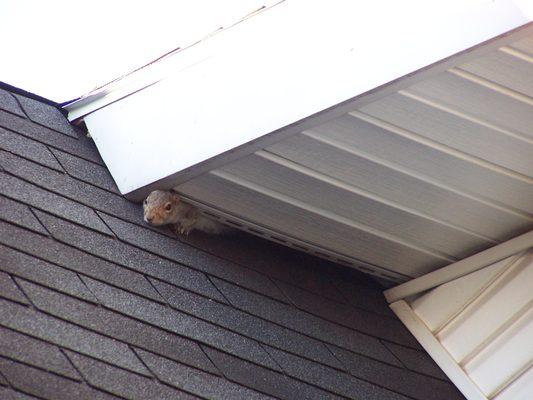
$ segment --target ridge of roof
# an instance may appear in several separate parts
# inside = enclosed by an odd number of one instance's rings
[[[2,89],[9,92],[18,94],[32,99],[55,107],[59,109],[63,112],[65,112],[60,108],[60,104],[52,100],[46,98],[34,93],[14,86],[0,80],[0,89]]]

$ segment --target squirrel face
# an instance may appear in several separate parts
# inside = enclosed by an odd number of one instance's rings
[[[143,206],[144,214],[144,221],[156,226],[174,223],[179,221],[181,210],[180,198],[176,193],[169,191],[155,190],[144,200]]]
[[[143,204],[144,214],[144,221],[152,225],[161,225],[172,224],[179,234],[189,234],[192,230],[197,230],[212,234],[223,234],[232,233],[231,229],[218,222],[201,215],[199,209],[195,206],[182,201],[179,195],[173,191],[155,190],[146,199]]]

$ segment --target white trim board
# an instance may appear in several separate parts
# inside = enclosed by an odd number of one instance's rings
[[[488,1],[478,0],[427,3],[422,1],[396,3],[383,0],[366,3],[364,9],[352,2],[316,2],[286,1],[192,47],[169,57],[163,62],[173,64],[166,79],[157,76],[149,86],[121,98],[110,92],[114,102],[85,116],[87,126],[121,192],[135,199],[142,198],[154,185],[169,188],[303,130],[319,124],[373,100],[465,61],[471,57],[518,39],[528,32],[514,31],[511,36],[505,34],[529,23],[531,18],[519,1],[505,0]],[[317,29],[325,20],[336,21],[327,30]],[[495,41],[472,50],[475,46],[497,37]]]
[[[513,400],[529,400],[533,389],[531,370],[533,363],[533,350],[530,338],[533,331],[533,293],[530,288],[533,283],[533,253],[531,250],[520,253],[468,275],[449,282],[423,294],[414,299],[396,301],[389,306],[468,400],[509,399],[512,392],[516,395]]]
[[[433,288],[476,271],[503,259],[533,247],[533,230],[505,242],[478,253],[474,255],[415,279],[409,281],[385,291],[384,294],[390,304]]]
[[[194,42],[186,46],[177,48],[163,55],[141,67],[118,78],[65,105],[65,109],[68,110],[68,120],[76,121],[93,112],[112,103],[144,89],[182,70],[193,66],[204,61],[206,57],[202,51],[198,52],[197,47],[202,48],[205,41],[210,40],[217,35],[223,34],[227,31],[233,29],[241,23],[252,17],[256,16],[286,0],[265,0],[264,6],[227,26],[219,28]]]

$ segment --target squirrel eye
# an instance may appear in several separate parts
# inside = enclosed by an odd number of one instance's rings
[[[167,204],[166,202],[165,209],[165,210],[170,211],[172,206],[172,205],[169,201]]]
[[[145,205],[147,205],[147,199],[145,199],[143,203]]]

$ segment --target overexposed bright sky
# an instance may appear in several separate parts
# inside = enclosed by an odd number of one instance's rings
[[[0,80],[58,102],[62,102],[76,98],[152,60],[173,49],[186,46],[202,38],[222,26],[227,27],[264,5],[270,5],[277,2],[272,0],[101,0],[0,0]]]
[[[38,0],[0,0],[0,80],[58,102],[63,102],[77,98],[91,90],[123,75],[178,47],[184,47],[197,41],[221,27],[228,27],[262,6],[271,6],[281,0]],[[413,10],[422,13],[424,7],[440,7],[445,11],[458,5],[465,7],[493,0],[406,0],[402,3],[391,0],[384,15],[394,15],[393,6],[402,7],[410,6]],[[359,2],[351,0],[332,0],[332,4],[345,1],[351,3],[357,12],[373,6],[373,1]],[[517,4],[533,16],[533,0],[513,0]],[[391,34],[385,30],[384,35]]]

